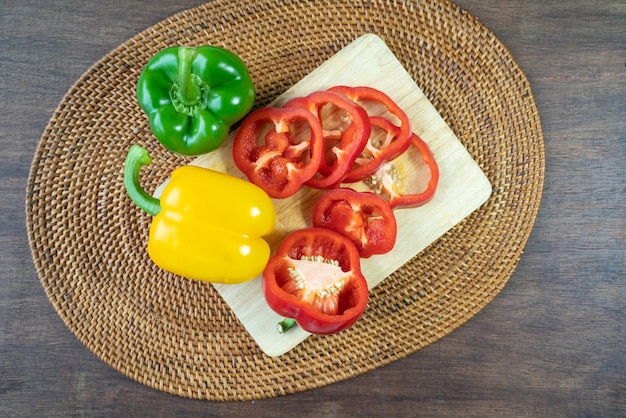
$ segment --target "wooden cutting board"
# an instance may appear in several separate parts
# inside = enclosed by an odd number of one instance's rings
[[[337,85],[364,85],[376,88],[388,94],[409,116],[413,129],[429,146],[439,166],[440,180],[435,197],[423,207],[395,210],[398,226],[397,244],[390,253],[362,260],[362,270],[371,289],[483,204],[491,194],[491,186],[487,178],[442,118],[381,38],[370,34],[358,38],[269,104],[278,107],[290,99]],[[307,338],[310,334],[297,327],[282,335],[276,331],[276,323],[283,319],[267,306],[262,293],[261,277],[245,283],[234,285],[213,284],[216,289],[263,351],[270,356],[279,356],[287,352]],[[293,230],[311,226],[310,216],[313,205],[322,192],[305,187],[288,199],[274,200],[277,212],[276,231],[267,239],[275,250],[281,239]],[[232,133],[223,146],[214,152],[198,157],[192,164],[228,173],[241,178],[246,178],[232,162]],[[409,173],[419,170],[407,163]],[[165,183],[155,191],[155,196],[159,196]]]

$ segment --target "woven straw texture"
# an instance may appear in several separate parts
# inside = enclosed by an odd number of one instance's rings
[[[134,36],[95,63],[66,94],[43,133],[31,167],[26,200],[27,226],[32,254],[43,287],[59,315],[79,340],[102,360],[130,378],[153,388],[186,397],[213,400],[244,400],[273,397],[315,388],[362,374],[409,355],[455,330],[487,305],[505,285],[519,261],[538,212],[544,182],[544,145],[539,117],[527,79],[507,49],[489,30],[465,11],[446,1],[307,1],[271,0],[263,1],[214,1],[175,15]],[[355,39],[366,33],[377,34],[385,41],[488,176],[494,191],[488,202],[374,289],[365,315],[351,329],[333,336],[311,337],[285,355],[273,359],[263,354],[211,285],[192,281],[158,270],[147,257],[145,247],[151,218],[136,208],[126,197],[123,185],[123,160],[131,143],[144,145],[153,157],[152,165],[142,171],[142,183],[149,192],[164,181],[174,168],[189,161],[164,150],[152,136],[148,124],[135,99],[134,86],[145,63],[158,50],[175,44],[224,46],[240,55],[247,62],[258,91],[257,107],[265,105]]]

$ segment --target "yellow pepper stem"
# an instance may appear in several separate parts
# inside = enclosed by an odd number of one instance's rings
[[[124,168],[124,183],[127,193],[133,202],[140,208],[149,214],[155,216],[160,212],[161,208],[159,199],[155,198],[144,191],[140,185],[139,174],[142,167],[149,164],[152,160],[146,149],[138,145],[132,145],[127,155]]]

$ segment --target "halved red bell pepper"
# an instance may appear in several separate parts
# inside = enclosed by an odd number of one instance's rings
[[[312,219],[313,226],[330,229],[340,233],[348,238],[356,245],[362,258],[368,258],[375,254],[384,254],[392,250],[395,244],[397,231],[397,224],[393,211],[384,199],[370,192],[360,192],[347,188],[337,188],[326,192],[317,202],[313,210]]]
[[[352,242],[340,234],[331,230],[320,228],[308,228],[294,231],[283,239],[276,254],[271,257],[263,273],[262,285],[265,298],[270,308],[279,314],[295,320],[302,329],[313,334],[330,334],[339,332],[353,325],[366,309],[368,298],[368,285],[361,271],[359,252]]]
[[[321,162],[318,174],[305,183],[309,187],[321,189],[335,187],[352,167],[356,158],[364,148],[371,133],[371,127],[367,113],[362,107],[340,95],[326,91],[316,91],[307,96],[294,98],[287,102],[283,107],[297,107],[305,109],[316,115],[322,126],[324,133],[324,139],[325,155]]]
[[[360,181],[366,178],[379,168],[385,161],[389,161],[394,159],[404,152],[411,145],[410,136],[405,139],[401,138],[401,129],[386,118],[379,116],[371,116],[370,121],[372,128],[372,132],[366,146],[360,155],[356,159],[353,167],[342,180],[343,183],[352,183]]]
[[[272,198],[286,198],[296,193],[302,185],[317,173],[324,152],[323,133],[317,117],[307,110],[298,107],[284,108],[274,108],[266,107],[254,111],[243,120],[233,139],[233,159],[238,168],[248,177],[249,181],[260,187]]]
[[[409,191],[414,181],[406,178],[399,170],[395,160],[382,164],[376,172],[364,181],[375,189],[376,193],[385,199],[392,208],[401,207],[415,207],[423,205],[432,199],[435,193],[439,180],[439,170],[438,165],[431,152],[428,146],[417,134],[413,133],[411,139],[411,145],[415,148],[419,155],[421,162],[416,162],[416,164],[425,164],[430,174],[429,180],[423,190],[412,192]]]

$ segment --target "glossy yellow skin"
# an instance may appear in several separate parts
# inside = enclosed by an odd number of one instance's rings
[[[267,194],[259,187],[244,180],[222,173],[195,166],[182,166],[174,171],[160,198],[161,210],[154,218],[151,225],[148,247],[148,254],[155,264],[164,269],[191,279],[220,283],[238,283],[247,281],[260,275],[265,267],[270,255],[270,247],[263,237],[274,230],[276,218],[275,206]]]

